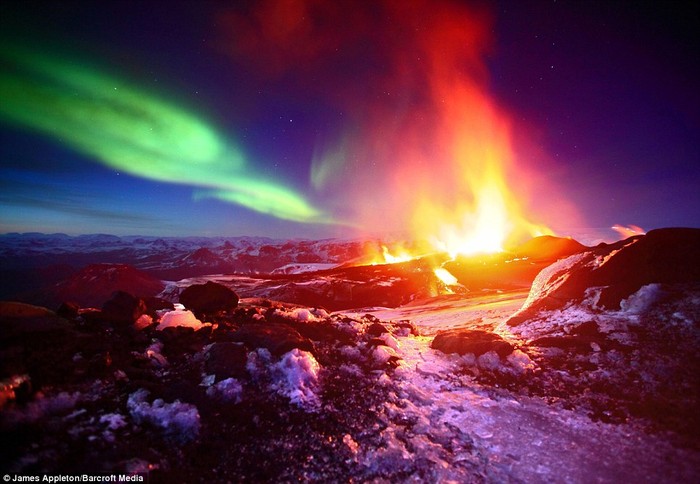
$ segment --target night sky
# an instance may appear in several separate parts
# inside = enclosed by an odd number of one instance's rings
[[[5,1],[0,8],[0,232],[111,233],[121,235],[256,235],[315,238],[434,230],[433,220],[471,203],[475,188],[490,172],[500,174],[522,218],[588,242],[616,237],[611,225],[637,225],[647,229],[671,226],[700,226],[700,110],[697,2],[605,2],[527,1],[488,2],[271,0],[259,2],[49,2]]]

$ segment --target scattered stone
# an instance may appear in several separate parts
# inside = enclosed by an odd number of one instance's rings
[[[243,343],[250,349],[263,348],[269,350],[274,356],[280,356],[296,348],[304,351],[313,352],[314,348],[313,343],[308,339],[303,337],[293,327],[283,324],[249,324],[243,326],[232,335],[232,340]]]
[[[220,342],[210,345],[206,351],[204,367],[207,374],[215,374],[218,381],[229,378],[237,378],[245,376],[246,372],[247,351],[243,345],[239,343],[227,342]]]
[[[435,337],[431,344],[431,348],[439,350],[445,353],[456,353],[462,355],[471,353],[477,357],[488,352],[493,351],[501,357],[505,357],[513,351],[513,346],[497,334],[479,330],[457,329],[440,331]]]
[[[367,329],[366,331],[368,335],[375,336],[379,336],[384,333],[388,333],[389,332],[383,324],[376,322],[371,325]]]
[[[551,347],[563,349],[570,349],[580,353],[587,353],[593,351],[592,343],[600,344],[591,339],[590,337],[580,336],[546,336],[533,340],[530,344],[531,346],[546,347]]]
[[[139,317],[147,312],[147,308],[145,302],[141,299],[134,296],[124,291],[116,291],[113,295],[102,307],[102,317],[111,321],[131,324],[135,322]]]
[[[194,285],[188,287],[184,289],[179,298],[180,303],[200,317],[221,312],[229,312],[233,310],[237,307],[239,299],[238,295],[232,290],[227,287],[220,284],[209,281],[204,284]]]

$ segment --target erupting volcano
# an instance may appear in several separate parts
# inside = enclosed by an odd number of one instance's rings
[[[511,132],[514,123],[490,96],[485,56],[492,41],[490,34],[492,21],[486,12],[465,5],[447,4],[436,7],[429,2],[414,2],[409,5],[386,1],[383,6],[392,23],[379,27],[366,18],[347,38],[341,35],[338,41],[341,46],[367,36],[384,64],[372,87],[378,91],[375,95],[349,98],[345,92],[338,101],[347,112],[353,128],[342,134],[342,142],[317,153],[311,178],[317,190],[332,189],[346,184],[348,171],[361,181],[352,184],[346,195],[352,197],[350,221],[366,231],[386,233],[392,229],[409,237],[426,252],[442,251],[452,255],[498,252],[506,246],[533,236],[553,233],[546,226],[529,221],[525,213],[534,218],[543,216],[534,208],[530,195],[531,190],[547,190],[552,200],[556,199],[556,187],[552,184],[536,186],[532,176],[522,164],[528,160],[516,160]],[[559,216],[567,210],[559,201]],[[323,66],[328,58],[319,54]]]

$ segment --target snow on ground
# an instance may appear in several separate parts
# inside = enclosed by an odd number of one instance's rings
[[[155,399],[152,403],[148,403],[149,392],[143,388],[129,395],[127,407],[131,416],[137,424],[149,424],[161,429],[166,437],[185,442],[196,438],[200,429],[200,417],[197,409],[194,405],[181,402],[177,400],[171,403],[167,403],[162,399]]]
[[[339,265],[335,263],[292,263],[280,267],[270,272],[273,274],[300,274],[310,272],[315,272],[324,270],[333,269]]]
[[[695,479],[700,465],[700,454],[690,449],[676,448],[662,435],[651,435],[633,421],[625,424],[611,424],[592,420],[585,412],[565,409],[537,397],[530,397],[478,383],[473,376],[462,371],[469,366],[498,367],[496,371],[524,374],[532,371],[532,363],[525,353],[516,350],[505,363],[494,354],[490,361],[475,361],[474,355],[446,355],[430,348],[431,336],[441,329],[457,328],[496,330],[506,339],[515,339],[504,322],[525,301],[526,292],[514,292],[468,299],[447,297],[395,309],[376,309],[368,312],[383,320],[411,320],[425,336],[399,338],[396,352],[403,359],[390,384],[390,397],[381,409],[388,426],[380,433],[387,446],[379,450],[369,447],[365,453],[360,442],[357,452],[358,462],[375,469],[400,467],[410,461],[425,460],[431,480],[474,482],[478,475],[489,482],[654,482],[662,475],[667,482],[689,482]],[[637,309],[655,295],[655,289],[648,287],[628,300],[627,311]]]

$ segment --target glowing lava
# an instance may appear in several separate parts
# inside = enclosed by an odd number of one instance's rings
[[[444,283],[449,286],[458,284],[457,278],[444,268],[440,267],[433,270],[434,274]]]

